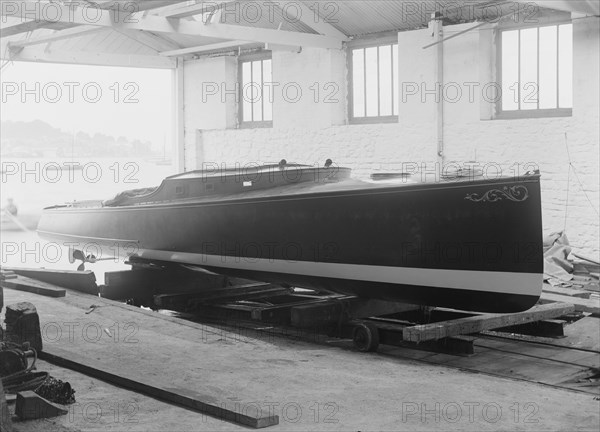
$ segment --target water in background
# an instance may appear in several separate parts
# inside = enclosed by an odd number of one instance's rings
[[[19,209],[19,213],[24,215],[35,214],[39,215],[44,207],[67,202],[86,200],[105,200],[124,190],[155,186],[159,185],[162,179],[177,172],[172,165],[160,165],[150,162],[126,158],[120,159],[116,158],[74,159],[4,159],[1,164],[2,169],[0,190],[2,198],[1,206],[5,206],[7,198],[13,198]],[[69,164],[77,164],[82,169],[71,169]]]
[[[119,159],[113,158],[87,160],[83,159],[56,159],[48,160],[27,158],[29,159],[3,159],[0,188],[0,205],[4,207],[8,198],[12,198],[19,209],[18,216],[30,230],[26,232],[21,230],[0,231],[0,265],[9,266],[75,270],[79,263],[73,264],[69,263],[67,248],[40,239],[35,231],[36,222],[39,218],[44,207],[75,201],[109,199],[124,190],[156,186],[166,177],[176,173],[174,166],[156,164],[150,161],[139,161],[128,158]],[[99,283],[103,283],[105,272],[129,268],[119,261],[114,259],[86,265],[86,269],[93,270]],[[75,162],[81,169],[69,168]]]

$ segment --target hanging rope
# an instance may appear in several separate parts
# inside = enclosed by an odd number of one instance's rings
[[[566,230],[569,206],[570,185],[571,171],[573,173],[581,191],[582,191],[591,207],[593,209],[597,216],[600,216],[599,212],[594,205],[592,201],[586,191],[582,182],[579,177],[576,169],[572,162],[568,142],[568,136],[565,131],[565,144],[568,160],[568,174],[566,196],[564,223],[563,232]]]
[[[591,208],[593,209],[597,216],[600,216],[599,212],[595,207],[593,203],[584,188],[583,184],[579,178],[577,171],[575,167],[576,166],[572,166],[572,170],[579,185],[581,190],[584,194]]]
[[[570,181],[570,176],[572,164],[569,150],[568,143],[567,133],[565,131],[565,143],[568,161],[568,176],[567,183],[566,198],[565,211],[563,231],[564,232],[566,231],[569,203]]]

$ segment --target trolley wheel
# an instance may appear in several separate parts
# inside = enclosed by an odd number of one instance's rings
[[[379,345],[379,335],[378,328],[373,324],[369,322],[362,322],[357,324],[353,331],[353,341],[355,346],[359,351],[364,352],[373,352],[377,350]]]

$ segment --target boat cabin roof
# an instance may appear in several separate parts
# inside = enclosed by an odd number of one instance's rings
[[[206,169],[182,173],[165,178],[157,188],[136,189],[122,192],[112,199],[104,202],[104,206],[123,206],[208,198],[213,199],[220,197],[237,197],[240,193],[245,195],[249,192],[273,190],[301,184],[307,185],[337,182],[350,178],[351,169],[334,166],[329,159],[324,167],[296,164],[287,164],[284,160],[278,164],[240,166],[229,169],[216,166]]]

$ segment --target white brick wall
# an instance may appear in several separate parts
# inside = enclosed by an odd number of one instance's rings
[[[203,104],[199,91],[203,82],[235,80],[235,60],[231,58],[194,61],[185,67],[185,134],[187,167],[200,167],[203,162],[227,163],[276,162],[283,158],[294,162],[322,164],[327,158],[354,169],[357,177],[367,177],[371,172],[400,170],[403,162],[435,163],[436,157],[435,101],[432,95],[423,104],[419,95],[401,100],[398,124],[347,125],[346,62],[343,52],[305,48],[301,53],[273,52],[273,80],[283,85],[290,82],[298,83],[303,91],[302,99],[287,102],[280,92],[275,92],[273,129],[235,129],[237,109],[233,100],[221,101],[220,97]],[[571,243],[583,253],[598,258],[600,237],[598,217],[600,180],[599,29],[597,18],[574,20],[574,108],[572,117],[509,120],[481,120],[490,109],[477,97],[470,102],[466,92],[457,103],[446,102],[444,127],[445,161],[469,161],[475,158],[483,165],[489,163],[500,164],[504,174],[513,175],[512,164],[532,162],[538,165],[542,174],[544,228],[547,232],[563,229],[565,220],[568,162],[565,140],[566,133],[572,162],[583,188],[571,174],[567,231]],[[481,31],[473,31],[445,43],[444,83],[480,82],[493,75],[493,49],[489,28]],[[431,31],[426,29],[399,34],[399,78],[401,82],[425,82],[433,89],[435,48],[423,50],[422,46],[431,41]],[[334,103],[325,103],[323,86],[328,83],[339,84]],[[315,83],[321,87],[318,102],[314,101],[315,93],[309,87]],[[458,31],[470,25],[444,27],[447,33]]]

